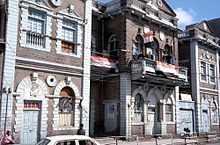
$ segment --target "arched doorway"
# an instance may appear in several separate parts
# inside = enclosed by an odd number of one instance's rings
[[[147,118],[148,123],[147,130],[146,129],[148,135],[149,134],[160,134],[161,132],[160,121],[161,123],[161,106],[159,102],[163,99],[161,91],[157,88],[152,88],[149,92],[147,98],[148,106],[147,104],[148,110],[147,116],[148,120]]]

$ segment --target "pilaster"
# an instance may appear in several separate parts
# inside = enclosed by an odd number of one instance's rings
[[[128,107],[130,103],[131,99],[131,78],[130,74],[126,73],[121,73],[120,76],[120,135],[128,136],[131,135],[131,120],[130,107]]]
[[[90,104],[90,66],[91,42],[91,35],[92,11],[92,0],[86,0],[85,3],[85,15],[84,19],[85,19],[87,23],[85,23],[84,30],[84,41],[83,48],[84,46],[83,53],[83,77],[82,96],[83,98],[82,103],[82,110],[81,121],[84,125],[84,128],[86,132],[86,135],[89,135],[89,122]]]
[[[201,118],[200,99],[200,93],[199,89],[200,85],[199,80],[200,75],[199,74],[200,70],[199,69],[199,60],[198,52],[199,50],[198,46],[198,42],[196,41],[191,41],[190,44],[190,53],[191,59],[190,57],[191,63],[191,83],[192,89],[191,87],[192,93],[192,100],[196,102],[195,107],[195,120],[196,130],[197,132],[201,130]]]
[[[15,67],[16,48],[17,44],[18,23],[18,6],[19,0],[9,0],[7,6],[8,7],[7,9],[6,36],[5,55],[4,62],[2,79],[2,89],[6,87],[13,87],[14,83]],[[6,129],[11,129],[12,114],[13,100],[13,96],[11,95],[8,96],[8,102],[7,101],[7,96],[2,90],[2,95],[1,106],[0,111],[1,109],[0,116],[0,121],[1,119],[0,125],[1,123],[0,129],[4,129],[5,120],[5,116],[7,112],[7,120]],[[6,113],[6,104],[8,103],[8,110]]]

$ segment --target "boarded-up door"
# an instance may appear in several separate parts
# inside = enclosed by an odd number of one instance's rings
[[[179,118],[180,122],[179,121],[180,127],[180,133],[185,133],[184,128],[187,128],[191,131],[189,132],[193,132],[194,131],[193,126],[193,110],[185,109],[181,109],[179,114]]]

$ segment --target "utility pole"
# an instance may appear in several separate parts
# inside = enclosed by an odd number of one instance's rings
[[[7,96],[6,103],[6,107],[5,118],[4,131],[4,136],[6,134],[7,124],[7,120],[8,108],[8,104],[9,94],[11,94],[12,90],[12,88],[8,88],[7,85],[4,89],[4,92]]]

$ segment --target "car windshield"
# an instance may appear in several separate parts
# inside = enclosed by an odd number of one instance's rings
[[[46,145],[51,141],[48,139],[44,139],[40,141],[35,145]]]

